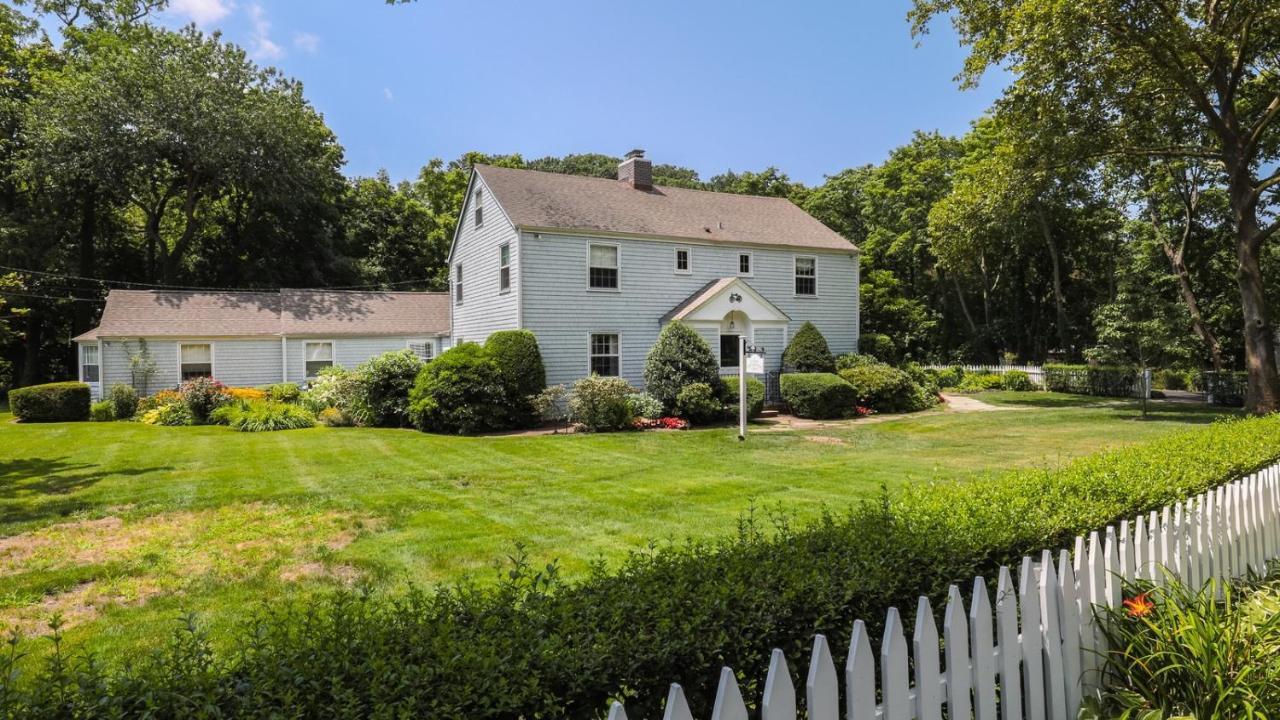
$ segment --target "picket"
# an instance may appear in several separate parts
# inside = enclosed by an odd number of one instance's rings
[[[805,716],[814,720],[839,720],[842,685],[846,720],[941,720],[945,717],[981,720],[1065,720],[1076,717],[1085,699],[1101,688],[1100,658],[1106,647],[1094,607],[1120,607],[1126,580],[1157,582],[1174,575],[1193,585],[1264,571],[1268,563],[1280,558],[1280,465],[1275,465],[1175,504],[1076,538],[1071,550],[1043,550],[1038,558],[1024,557],[1018,568],[1017,586],[1010,567],[1000,567],[993,602],[983,577],[974,578],[967,609],[960,587],[950,586],[940,633],[930,600],[918,597],[910,648],[896,607],[888,610],[878,657],[864,621],[854,621],[842,683],[825,636],[815,635],[806,682]],[[797,720],[801,711],[785,653],[774,649],[759,704],[761,720]],[[752,713],[733,669],[723,667],[709,720],[748,720]],[[671,684],[664,708],[663,720],[694,720],[680,684]],[[624,705],[613,701],[607,720],[628,720]]]

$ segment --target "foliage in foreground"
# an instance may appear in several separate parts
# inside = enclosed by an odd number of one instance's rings
[[[60,382],[14,389],[9,392],[9,402],[12,412],[20,419],[27,422],[49,422],[82,421],[90,418],[91,393],[88,384],[76,382]]]
[[[1100,716],[1120,720],[1162,720],[1180,717],[1256,720],[1274,717],[1270,711],[1280,707],[1280,583],[1274,582],[1255,588],[1212,581],[1196,591],[1170,576],[1165,584],[1153,588],[1149,582],[1125,588],[1126,607],[1108,612],[1107,621],[1102,626],[1110,647],[1105,657],[1105,684],[1109,689],[1102,699]]]
[[[527,717],[596,718],[611,698],[624,697],[632,717],[655,717],[669,682],[681,682],[696,713],[708,714],[722,664],[740,671],[745,695],[758,697],[772,647],[780,647],[792,658],[804,657],[814,632],[826,633],[836,657],[844,655],[852,621],[861,617],[877,635],[886,609],[924,594],[941,605],[950,586],[1044,548],[1064,547],[1076,534],[1173,502],[1253,470],[1279,458],[1280,416],[1226,422],[1079,459],[1059,468],[1027,470],[961,483],[914,486],[899,495],[868,501],[800,528],[778,519],[770,529],[747,517],[736,535],[716,542],[667,546],[634,554],[614,571],[598,565],[583,581],[561,581],[554,566],[535,570],[519,559],[496,588],[458,587],[388,596],[345,591],[304,604],[267,604],[243,627],[233,652],[214,656],[195,632],[182,631],[167,650],[125,665],[56,656],[37,676],[22,675],[17,666],[0,667],[0,699],[13,716],[368,717],[494,718]]]

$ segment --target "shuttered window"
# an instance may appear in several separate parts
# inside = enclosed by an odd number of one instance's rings
[[[589,249],[589,289],[619,289],[619,274],[618,247],[614,245],[592,244]]]

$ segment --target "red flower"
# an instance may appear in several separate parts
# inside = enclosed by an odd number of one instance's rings
[[[1154,611],[1155,605],[1149,598],[1147,593],[1142,593],[1134,597],[1123,601],[1123,605],[1126,609],[1129,616],[1137,618],[1144,617]]]

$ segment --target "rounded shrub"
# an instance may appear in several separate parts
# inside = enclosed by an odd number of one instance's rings
[[[1024,371],[1016,370],[1011,370],[1004,373],[1001,377],[1001,385],[1002,389],[1010,391],[1026,392],[1035,390],[1035,386],[1031,380],[1029,374]]]
[[[356,368],[355,414],[365,419],[367,424],[380,427],[406,427],[410,425],[409,414],[409,395],[423,366],[422,360],[411,350],[405,349],[386,353],[370,358]]]
[[[963,368],[959,366],[951,366],[944,369],[936,371],[936,381],[939,388],[944,389],[956,388],[962,383],[965,376],[965,372]]]
[[[719,388],[719,365],[707,343],[689,326],[676,320],[664,326],[646,359],[644,375],[646,391],[661,402],[667,411],[673,410],[679,393],[685,386],[694,383],[703,383],[715,389]]]
[[[897,345],[889,335],[878,333],[864,333],[859,336],[859,351],[894,363],[899,355]]]
[[[865,353],[858,352],[854,353],[847,353],[836,358],[836,371],[838,371],[869,364],[876,364],[880,362],[875,356]]]
[[[90,416],[91,392],[87,384],[76,382],[61,382],[26,387],[10,390],[9,397],[10,408],[16,417],[25,422],[49,422],[82,421],[88,420]]]
[[[421,369],[409,397],[409,417],[414,427],[425,432],[468,434],[505,429],[508,425],[509,415],[501,372],[491,357],[477,343],[462,343],[446,351]]]
[[[792,338],[783,353],[783,365],[790,371],[797,373],[834,373],[836,369],[835,360],[823,335],[811,322],[806,321]]]
[[[792,413],[803,418],[821,419],[838,418],[851,414],[856,406],[857,397],[852,386],[838,375],[827,373],[788,373],[780,376],[780,389],[782,397]]]
[[[1004,388],[1004,382],[1002,376],[992,373],[967,373],[957,388],[961,392],[979,392],[989,390],[998,390]]]
[[[116,419],[113,403],[108,399],[92,403],[90,410],[90,419],[95,422],[109,422]]]
[[[208,421],[210,413],[219,407],[231,401],[231,396],[223,384],[211,378],[205,377],[198,377],[184,382],[180,387],[179,394],[183,403],[187,408],[195,424],[202,424]]]
[[[602,377],[594,374],[576,382],[569,393],[568,401],[570,420],[579,424],[588,431],[605,431],[620,430],[629,426],[633,418],[628,397],[634,393],[634,389],[624,380],[618,377]]]
[[[128,420],[138,413],[139,397],[137,392],[132,386],[123,384],[114,384],[109,389],[107,398],[112,404],[115,419]]]
[[[627,396],[627,403],[632,416],[636,418],[654,419],[662,417],[663,412],[663,404],[651,395],[647,393],[639,392],[641,393],[633,393]]]
[[[533,398],[546,387],[545,367],[536,338],[529,330],[508,330],[494,333],[486,340],[484,348],[497,364],[512,411],[512,424],[516,426],[526,426],[534,424],[540,419],[533,406]]]
[[[765,395],[765,384],[757,378],[747,377],[748,417],[757,417],[763,412]],[[739,399],[739,384],[737,378],[722,378],[724,386],[724,395],[726,408],[729,415],[737,418]]]
[[[840,375],[853,389],[859,405],[881,412],[912,412],[928,408],[935,404],[936,398],[924,387],[915,382],[907,372],[884,364],[874,364],[841,370]]]
[[[692,383],[683,387],[677,396],[676,405],[677,416],[695,424],[709,424],[724,418],[724,406],[718,397],[718,393],[711,386],[704,383]]]
[[[274,402],[294,403],[299,402],[302,393],[299,385],[291,382],[286,382],[269,385],[265,389],[267,399]]]
[[[307,392],[302,395],[299,401],[318,414],[326,408],[337,408],[358,424],[368,424],[368,419],[362,416],[364,406],[360,400],[362,391],[360,377],[355,373],[340,366],[330,366],[320,370],[315,380],[312,381]]]

